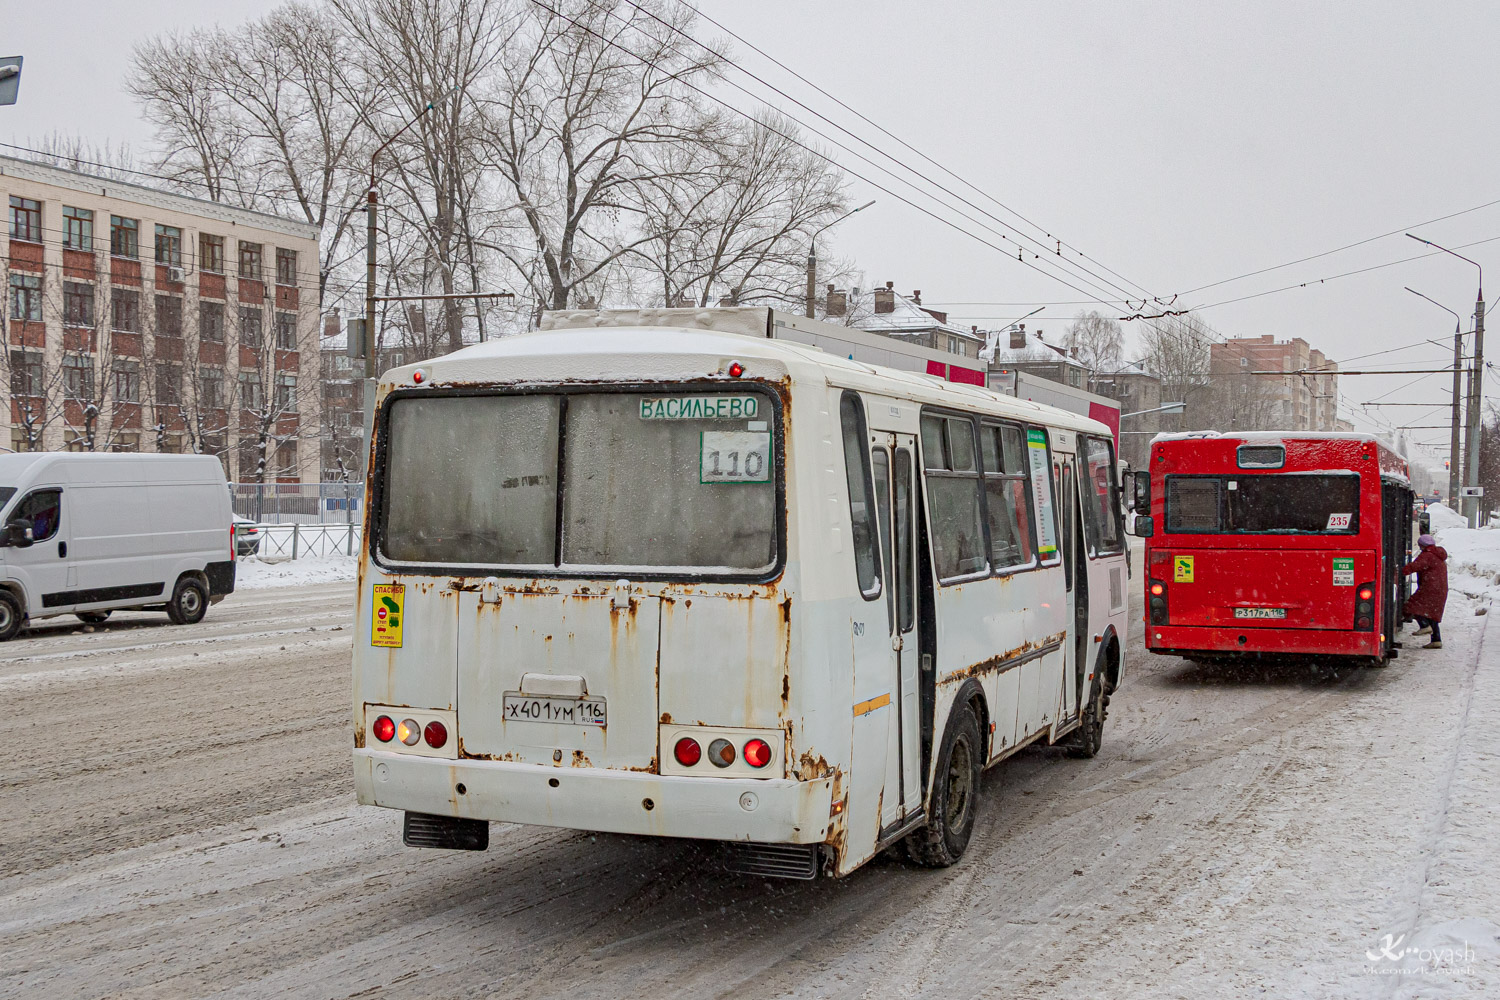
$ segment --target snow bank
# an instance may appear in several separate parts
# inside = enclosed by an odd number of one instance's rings
[[[1431,514],[1431,530],[1440,545],[1448,551],[1449,587],[1473,597],[1494,600],[1500,599],[1500,531],[1492,527],[1468,529],[1465,519],[1443,504],[1431,504],[1428,509]]]
[[[266,562],[255,556],[238,559],[236,578],[236,589],[257,589],[337,582],[354,582],[357,577],[357,558],[343,555],[309,556],[293,560]]]

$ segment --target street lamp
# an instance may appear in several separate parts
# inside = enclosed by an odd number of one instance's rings
[[[853,215],[875,204],[874,199],[846,213],[815,231],[810,241],[806,269],[806,290],[805,313],[807,318],[814,318],[814,306],[816,295],[816,258],[815,254],[816,240],[823,232]]]
[[[1471,360],[1467,408],[1464,462],[1468,487],[1478,487],[1480,401],[1482,394],[1483,370],[1483,338],[1485,309],[1482,286],[1482,266],[1477,262],[1429,240],[1407,233],[1410,238],[1472,264],[1479,269],[1479,284],[1476,298],[1474,356]],[[1478,527],[1480,504],[1477,497],[1466,497],[1465,501],[1466,513],[1471,527]]]
[[[1451,431],[1449,481],[1449,504],[1457,508],[1458,488],[1460,480],[1460,390],[1461,350],[1461,317],[1454,311],[1408,286],[1404,286],[1406,290],[1418,296],[1454,316],[1455,320]]]

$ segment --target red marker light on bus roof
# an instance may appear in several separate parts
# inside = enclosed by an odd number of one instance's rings
[[[413,372],[412,377],[414,384],[421,384],[426,378],[425,373],[420,369]]]
[[[727,368],[728,375],[733,378],[739,378],[744,374],[745,368],[739,361],[732,361]]]

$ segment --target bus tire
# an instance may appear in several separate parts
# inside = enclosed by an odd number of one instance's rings
[[[952,712],[938,758],[934,785],[930,799],[931,808],[927,825],[909,836],[906,842],[908,855],[915,863],[929,867],[947,867],[957,862],[963,854],[971,837],[976,817],[982,765],[979,727],[973,710],[966,705]]]
[[[178,625],[195,624],[203,620],[208,606],[207,588],[197,579],[190,576],[184,576],[178,582],[166,607],[167,614],[172,623]]]
[[[1090,759],[1096,756],[1101,747],[1104,722],[1107,716],[1108,696],[1104,692],[1102,684],[1096,679],[1092,687],[1089,702],[1084,711],[1080,727],[1071,734],[1065,746],[1065,751],[1071,758]]]
[[[14,594],[8,590],[0,589],[0,641],[10,640],[20,632],[25,623],[25,615],[20,602]]]

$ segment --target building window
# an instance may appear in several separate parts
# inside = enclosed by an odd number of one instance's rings
[[[224,237],[206,234],[199,234],[199,266],[201,271],[223,275],[225,266],[225,244]]]
[[[64,246],[70,249],[89,251],[93,251],[93,228],[94,214],[92,210],[64,206],[63,212],[64,230]]]
[[[182,336],[183,299],[169,295],[156,295],[155,300],[156,335],[163,337],[178,338]]]
[[[259,351],[262,345],[262,310],[255,307],[241,306],[239,310],[240,329],[239,338],[239,346]]]
[[[10,318],[18,321],[42,321],[41,280],[39,276],[16,273],[9,275],[10,301]]]
[[[276,281],[277,285],[292,286],[297,285],[297,253],[293,250],[278,248],[276,252]]]
[[[262,261],[263,249],[262,244],[240,241],[238,245],[239,254],[238,277],[246,279],[261,280],[262,274]]]
[[[279,350],[295,351],[297,347],[296,313],[277,312],[276,317],[276,345]]]
[[[139,291],[114,286],[111,290],[111,328],[115,331],[133,333],[140,332],[140,312]]]
[[[276,378],[275,397],[275,409],[282,413],[297,413],[297,376],[285,373],[279,373]]]
[[[64,323],[69,326],[82,327],[93,327],[95,320],[95,286],[80,282],[64,281],[63,288]]]
[[[111,253],[115,256],[129,258],[139,258],[138,234],[138,220],[111,215]]]
[[[181,267],[181,253],[182,233],[180,228],[158,224],[155,227],[155,257],[156,263],[176,267]]]
[[[12,397],[40,397],[44,395],[43,356],[40,352],[22,351],[11,351],[10,356],[10,382]]]
[[[41,204],[35,200],[11,195],[9,199],[10,213],[10,239],[40,243],[42,239],[41,232]]]
[[[221,409],[224,405],[224,374],[222,369],[216,368],[204,368],[200,374],[199,398],[201,409]]]
[[[140,401],[140,366],[137,361],[125,359],[116,359],[112,366],[114,397],[115,403],[136,403]]]
[[[248,371],[240,371],[238,375],[238,380],[240,407],[247,410],[260,410],[263,405],[263,396],[261,384],[257,373]]]
[[[280,443],[276,449],[274,462],[278,475],[291,476],[296,474],[297,466],[297,444],[295,440],[287,440]]]
[[[174,406],[181,404],[181,370],[179,366],[171,364],[159,364],[156,369],[155,377],[156,403],[157,407]]]
[[[224,303],[200,300],[199,305],[199,337],[201,342],[218,343],[224,343],[225,308]]]
[[[79,355],[65,358],[63,364],[64,389],[66,398],[81,401],[92,401],[94,397],[94,361],[88,356]]]
[[[110,445],[110,451],[118,453],[132,453],[139,452],[140,448],[139,433],[131,432],[116,435]]]

